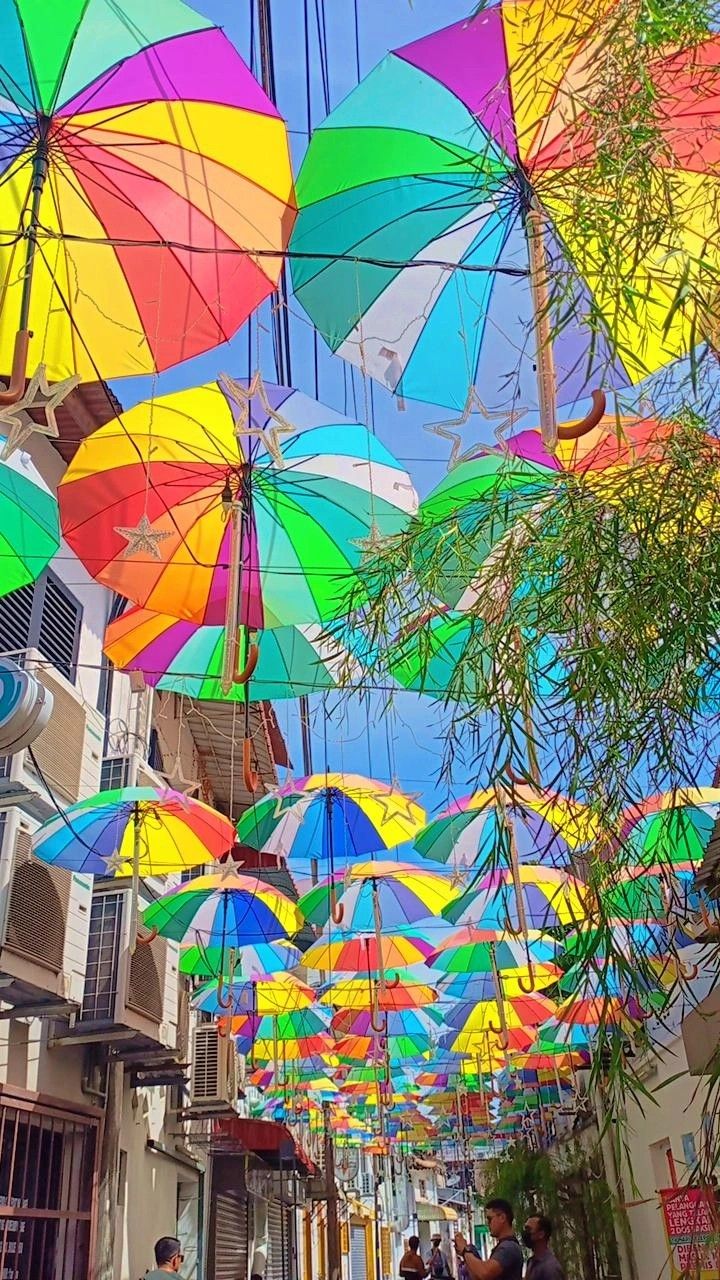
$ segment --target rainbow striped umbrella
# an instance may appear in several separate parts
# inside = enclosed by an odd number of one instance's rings
[[[0,370],[10,372],[17,330],[28,336],[30,368],[44,363],[52,381],[77,373],[85,381],[157,372],[225,343],[276,287],[296,210],[287,131],[274,106],[223,32],[180,0],[156,0],[145,5],[67,0],[20,0],[3,10],[0,223],[4,231],[0,248]]]
[[[557,1008],[554,1002],[539,995],[519,995],[504,997],[502,1016],[496,1000],[458,1002],[445,1013],[445,1021],[449,1027],[468,1034],[488,1032],[492,1035],[499,1035],[504,1017],[508,1031],[536,1026],[550,1018]]]
[[[361,977],[334,981],[319,997],[320,1003],[339,1009],[363,1010],[376,1007],[381,1011],[393,1011],[420,1008],[433,1004],[438,1000],[438,993],[433,987],[402,974],[396,974],[392,983],[385,983],[382,989],[378,989],[374,980]]]
[[[534,987],[547,987],[557,980],[562,971],[557,963],[558,943],[549,936],[541,936],[524,943],[507,936],[499,939],[495,931],[466,925],[450,934],[428,958],[428,965],[449,976],[492,976],[497,970],[505,995],[522,995],[521,983],[532,983]],[[443,995],[459,995],[459,991],[443,986]],[[479,992],[475,998],[482,999],[483,995]]]
[[[425,812],[415,801],[393,786],[355,774],[326,772],[295,780],[261,798],[242,815],[236,827],[240,843],[274,856],[292,858],[297,866],[309,866],[314,860],[333,873],[335,867],[364,860],[377,853],[414,839],[425,824]]]
[[[519,862],[538,862],[554,867],[567,866],[575,853],[590,846],[597,838],[597,821],[586,806],[550,790],[531,787],[523,784],[514,784],[500,798],[494,789],[478,791],[459,800],[443,813],[432,819],[416,839],[415,847],[422,856],[458,867],[475,867],[491,870],[510,864],[509,825],[511,824]]]
[[[281,973],[273,975],[256,975],[242,980],[225,983],[209,982],[199,987],[192,997],[192,1006],[199,1011],[217,1016],[231,1016],[246,1013],[261,1017],[266,1015],[275,1016],[309,1008],[315,1002],[315,992],[294,975]]]
[[[302,955],[298,948],[282,940],[274,943],[261,942],[245,944],[234,950],[229,947],[210,946],[206,947],[197,942],[184,945],[180,949],[179,971],[191,977],[216,978],[221,975],[229,977],[231,972],[236,977],[275,974],[294,969],[301,963]]]
[[[407,933],[384,934],[378,939],[375,932],[362,934],[346,932],[333,927],[308,948],[304,953],[303,960],[306,967],[330,973],[367,974],[373,977],[406,968],[411,965],[424,962],[433,949],[433,944],[418,933],[411,931]]]
[[[543,932],[550,928],[578,927],[589,917],[592,907],[590,895],[580,881],[569,874],[552,868],[525,864],[518,867],[517,873],[527,929]],[[458,925],[474,925],[482,929],[494,929],[499,934],[518,935],[521,931],[516,883],[512,869],[495,870],[481,879],[477,887],[468,891],[444,912],[445,918]]]
[[[625,810],[622,817],[622,860],[629,866],[657,867],[671,869],[682,864],[693,866],[702,861],[720,812],[720,788],[706,787],[667,792],[652,797]]]
[[[203,946],[216,947],[223,951],[252,943],[278,942],[299,931],[304,921],[297,905],[280,892],[249,877],[224,871],[219,874],[204,875],[191,880],[168,892],[144,911],[144,924],[164,936],[179,941],[195,937]]]
[[[340,904],[341,922],[344,928],[352,932],[366,932],[377,927],[390,932],[400,931],[430,917],[440,915],[460,894],[449,878],[413,864],[372,861],[352,864],[342,879],[335,877],[316,886],[300,899],[300,908],[308,922],[323,927],[331,917],[336,894]]]

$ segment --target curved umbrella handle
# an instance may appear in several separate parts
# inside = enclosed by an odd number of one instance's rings
[[[699,966],[696,964],[687,965],[683,962],[678,962],[678,970],[683,980],[690,981],[696,977],[699,971]]]
[[[385,1012],[379,1012],[375,1007],[370,1010],[370,1021],[372,1029],[379,1035],[385,1035],[387,1030],[387,1016]],[[375,1021],[378,1015],[380,1019],[379,1024]]]
[[[522,937],[522,927],[519,925],[517,929],[511,924],[508,912],[506,910],[505,915],[504,925],[503,927],[505,932],[509,933],[512,937],[517,938]]]
[[[342,925],[344,918],[344,907],[343,903],[338,901],[333,887],[330,891],[330,915],[333,922],[337,925]]]
[[[393,990],[397,989],[400,985],[401,981],[401,977],[399,973],[396,973],[392,979],[387,978],[385,981],[385,985],[386,989]]]
[[[506,1052],[509,1048],[509,1035],[508,1031],[496,1026],[488,1020],[487,1026],[490,1034],[497,1037],[501,1048]]]
[[[148,933],[149,934],[144,935],[139,931],[137,931],[136,938],[136,945],[148,945],[153,942],[158,935],[158,931],[157,927],[153,926]]]
[[[233,683],[237,685],[245,685],[253,675],[258,663],[259,655],[259,647],[257,643],[251,643],[248,648],[247,661],[243,670],[233,675]]]
[[[592,394],[593,406],[587,416],[579,422],[570,426],[557,426],[557,436],[559,440],[575,440],[581,438],[598,425],[605,413],[607,401],[605,393],[601,390],[593,390]]]
[[[246,736],[243,741],[242,757],[243,777],[244,784],[247,790],[251,794],[255,794],[259,788],[260,780],[260,776],[258,772],[252,768],[251,761],[252,739]]]
[[[527,983],[521,976],[517,975],[517,982],[518,986],[525,994],[530,995],[536,993],[536,980],[533,966],[532,963],[529,967],[529,980]]]
[[[233,1002],[233,997],[231,991],[224,995],[224,988],[225,978],[222,973],[218,976],[217,991],[217,1001],[219,1006],[223,1009],[231,1009]]]
[[[16,333],[11,376],[9,384],[6,390],[0,389],[0,406],[7,406],[15,404],[21,397],[25,388],[29,342],[31,334],[29,330],[20,330]]]
[[[217,1028],[217,1033],[219,1038],[226,1039],[228,1035],[225,1022],[223,1019],[219,1019],[216,1024]]]
[[[709,933],[717,935],[720,928],[719,922],[711,917],[706,905],[702,900],[699,904],[699,911],[704,928]]]

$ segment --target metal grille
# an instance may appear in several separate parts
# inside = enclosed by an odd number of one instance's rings
[[[35,591],[35,584],[29,584],[0,598],[0,651],[24,650],[29,644],[30,631]]]
[[[367,1234],[364,1226],[352,1224],[350,1228],[350,1280],[367,1280],[368,1275],[367,1240]]]
[[[80,604],[56,576],[47,570],[36,582],[0,598],[0,652],[37,648],[47,658],[70,680],[74,679],[82,611]]]
[[[250,1203],[245,1184],[244,1156],[213,1156],[210,1163],[210,1213],[208,1231],[208,1274],[215,1280],[235,1280],[248,1274],[248,1250]]]
[[[83,1001],[80,1016],[80,1021],[114,1021],[117,1001],[123,918],[123,893],[104,893],[93,896],[90,918],[86,974]]]
[[[212,1025],[195,1026],[193,1040],[191,1102],[213,1101],[218,1099],[221,1095],[220,1064],[220,1040],[216,1027]]]
[[[126,757],[105,757],[101,763],[100,786],[100,791],[113,790],[127,786],[128,782],[130,760]]]
[[[278,1199],[270,1198],[268,1205],[268,1253],[265,1280],[292,1280],[295,1274],[294,1243],[290,1209]],[[282,1177],[275,1185],[275,1194],[282,1190]]]
[[[16,832],[13,878],[11,884],[5,945],[11,950],[28,958],[57,974],[62,972],[66,922],[70,895],[71,873],[60,868],[51,867],[33,856],[30,832],[21,829]],[[37,910],[40,902],[43,906],[42,914]]]
[[[131,958],[127,1000],[128,1007],[158,1023],[162,1022],[163,1002],[160,974],[164,970],[165,948],[164,940],[160,939],[148,945],[139,945]]]
[[[4,1280],[88,1280],[93,1211],[93,1189],[97,1152],[97,1120],[31,1104],[0,1103],[0,1277]]]

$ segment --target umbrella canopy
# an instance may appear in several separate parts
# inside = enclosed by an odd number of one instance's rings
[[[283,940],[272,943],[261,942],[243,945],[234,950],[230,947],[212,946],[204,947],[201,942],[193,942],[180,947],[179,971],[189,976],[208,978],[229,975],[231,970],[234,977],[253,977],[257,975],[278,974],[296,968],[302,962],[302,954],[298,948]]]
[[[195,992],[192,1001],[193,1007],[203,1012],[217,1016],[241,1014],[245,1012],[261,1017],[267,1015],[273,1016],[306,1009],[314,1003],[315,997],[314,991],[294,975],[283,973],[272,975],[255,975],[240,981],[234,981],[221,988],[216,982],[206,983]]]
[[[546,867],[523,864],[517,869],[527,927],[542,932],[551,928],[577,927],[586,920],[592,908],[589,894],[580,881],[567,873]],[[493,871],[481,879],[478,885],[449,906],[443,915],[456,925],[474,925],[481,929],[494,929],[500,934],[519,934],[521,930],[515,880],[510,868]]]
[[[4,12],[0,80],[2,104],[0,223],[5,232],[0,250],[0,370],[11,370],[16,330],[30,331],[30,365],[45,364],[52,380],[76,373],[85,381],[159,371],[225,342],[276,287],[295,210],[287,131],[275,108],[223,32],[179,0],[146,5],[88,3],[83,0],[23,0]],[[29,223],[35,228],[33,241],[23,239]]]
[[[307,921],[323,927],[330,919],[335,891],[341,904],[343,928],[352,932],[368,932],[376,926],[392,933],[439,914],[458,897],[459,891],[447,877],[411,864],[373,861],[365,863],[356,863],[349,867],[344,877],[337,877],[317,885],[300,899],[300,907]]]
[[[491,870],[510,864],[509,823],[520,862],[539,862],[552,867],[567,866],[576,852],[591,845],[597,834],[597,826],[590,811],[582,804],[549,790],[516,783],[499,797],[494,789],[482,790],[464,797],[428,823],[415,842],[415,847],[423,856],[459,867],[476,867]]]
[[[164,875],[203,865],[228,852],[232,845],[234,836],[232,825],[228,819],[200,801],[169,789],[130,787],[106,791],[77,802],[62,813],[47,820],[33,835],[33,848],[36,856],[49,863],[75,872],[106,876],[131,876],[134,869],[142,876]]]
[[[521,981],[528,988],[546,987],[555,982],[562,972],[557,963],[558,944],[549,936],[521,942],[509,937],[498,939],[495,931],[479,929],[472,925],[467,925],[448,935],[428,958],[428,965],[448,975],[468,975],[491,976],[496,969],[502,981],[502,988],[507,996],[522,995]],[[457,988],[454,994],[447,987],[443,987],[443,995],[458,994]],[[485,999],[484,995],[477,992],[476,999]]]
[[[493,1024],[495,1031],[488,1029],[481,1031],[459,1031],[452,1029],[446,1032],[440,1039],[440,1048],[472,1057],[484,1072],[493,1072],[504,1065],[506,1053],[526,1051],[534,1042],[534,1031],[521,1026],[509,1027],[503,1038],[502,1045],[498,1032],[499,1024]]]
[[[497,1000],[459,1002],[445,1014],[445,1020],[450,1027],[467,1034],[488,1032],[498,1036],[502,1022]],[[505,998],[503,1002],[504,1018],[509,1031],[518,1028],[536,1026],[545,1021],[555,1012],[556,1006],[553,1001],[538,995],[519,995]]]
[[[253,1055],[255,1061],[299,1062],[325,1052],[332,1052],[334,1045],[333,1038],[328,1032],[329,1018],[324,1010],[309,1008],[256,1019],[249,1015],[231,1018],[230,1026],[240,1052]]]
[[[332,973],[367,974],[374,976],[404,969],[411,965],[423,962],[433,949],[433,944],[418,933],[411,932],[382,935],[378,940],[375,932],[362,934],[345,932],[334,927],[304,951],[303,961],[306,967]]]
[[[391,52],[315,130],[298,178],[299,216],[291,246],[300,256],[292,264],[294,292],[332,349],[400,395],[464,410],[473,382],[493,409],[543,404],[535,373],[547,359],[543,339],[552,343],[560,404],[580,401],[599,383],[615,387],[638,381],[688,350],[709,331],[700,301],[710,287],[702,278],[717,271],[717,248],[706,258],[712,192],[711,163],[705,157],[718,118],[715,79],[707,70],[718,62],[717,36],[709,30],[680,49],[661,45],[646,67],[661,167],[672,179],[673,214],[667,234],[646,235],[640,192],[626,184],[619,202],[616,180],[598,160],[597,83],[608,38],[603,23],[612,9],[609,0],[577,12],[496,0],[471,17]],[[584,201],[595,210],[592,228],[577,210]],[[671,307],[684,284],[688,294],[686,306]],[[534,290],[549,277],[548,297],[538,300]],[[520,354],[508,363],[509,340]],[[622,253],[612,256],[607,243],[622,245]]]
[[[278,891],[251,878],[224,871],[220,874],[202,875],[168,892],[144,911],[144,922],[163,936],[179,941],[192,939],[221,950],[253,943],[278,942],[302,928],[303,918],[295,903]]]
[[[251,677],[245,684],[234,683],[227,693],[222,688],[225,635],[224,627],[199,626],[191,622],[134,607],[110,624],[105,633],[104,652],[116,668],[127,671],[141,671],[150,686],[206,701],[231,699],[240,702],[293,698],[337,687],[339,681],[357,683],[364,669],[355,656],[338,641],[327,637],[319,625],[282,627],[257,633],[258,658]],[[244,627],[238,638],[238,666],[243,669],[248,661],[249,637]]]
[[[362,542],[375,530],[387,535],[402,529],[417,500],[408,475],[372,433],[292,389],[224,380],[143,402],[83,440],[59,487],[64,538],[98,581],[148,609],[210,625],[227,625],[227,598],[238,591],[237,621],[252,629],[326,621],[340,615],[362,555]],[[237,552],[239,582],[231,581],[230,567]]]
[[[628,865],[671,867],[681,864],[692,865],[701,862],[711,838],[720,809],[720,788],[706,787],[662,793],[630,807],[623,813],[621,834],[622,842],[621,859]]]
[[[335,981],[319,997],[320,1003],[331,1006],[336,1009],[365,1010],[376,1007],[381,1011],[391,1011],[420,1008],[435,1003],[439,995],[433,987],[410,978],[403,974],[398,974],[391,983],[385,983],[382,988],[377,988],[374,980],[361,977]]]
[[[241,843],[275,856],[292,858],[297,865],[310,864],[313,859],[333,872],[334,866],[364,860],[369,856],[413,839],[424,826],[425,813],[421,806],[394,786],[355,774],[326,772],[294,780],[261,798],[242,815],[237,825],[238,837]]]
[[[27,454],[14,450],[7,459],[2,456],[7,442],[5,436],[0,435],[0,505],[2,509],[2,526],[0,530],[0,563],[2,567],[0,578],[0,597],[35,581],[58,550],[60,539],[57,501]]]

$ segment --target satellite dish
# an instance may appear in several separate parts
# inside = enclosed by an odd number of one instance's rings
[[[11,755],[32,743],[47,725],[53,710],[53,697],[49,690],[44,687],[31,672],[25,670],[8,658],[0,658],[0,754]]]

